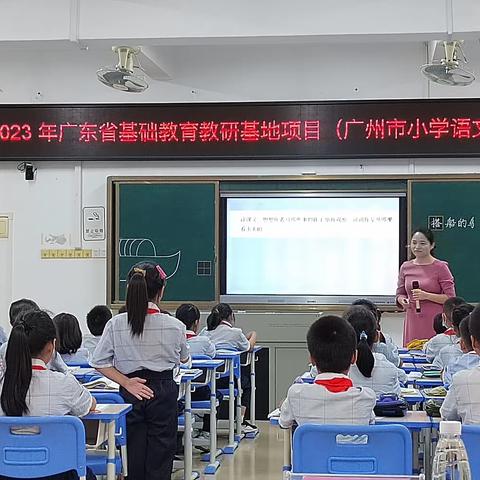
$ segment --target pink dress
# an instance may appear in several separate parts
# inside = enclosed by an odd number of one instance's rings
[[[454,280],[447,263],[443,261],[435,259],[433,263],[428,265],[416,265],[413,260],[405,262],[400,266],[396,296],[403,295],[408,296],[410,302],[406,309],[406,316],[404,324],[404,345],[415,339],[419,339],[432,338],[435,334],[433,327],[433,319],[436,314],[443,312],[443,305],[426,300],[420,302],[421,312],[417,313],[415,309],[415,302],[412,296],[412,282],[416,280],[419,284],[419,288],[424,291],[437,294],[444,294],[450,297],[455,296],[455,291]]]

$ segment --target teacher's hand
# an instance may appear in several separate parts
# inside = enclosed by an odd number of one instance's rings
[[[420,289],[413,289],[412,291],[412,295],[414,300],[428,300],[429,298],[429,293],[424,291]]]
[[[403,308],[405,310],[409,304],[409,300],[408,297],[402,296],[398,296],[397,298],[398,302]]]

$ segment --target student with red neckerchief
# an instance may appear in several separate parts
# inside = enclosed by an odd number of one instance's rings
[[[190,358],[186,338],[186,329],[183,323],[169,315],[161,312],[159,304],[164,292],[167,276],[160,266],[150,262],[143,262],[132,267],[127,278],[126,313],[114,316],[107,324],[90,363],[104,375],[120,385],[120,393],[127,403],[132,403],[133,409],[127,416],[128,477],[134,480],[154,480],[171,478],[174,455],[176,448],[178,387],[174,380],[173,371],[181,363],[188,363]]]
[[[320,318],[312,324],[307,334],[307,343],[312,363],[317,367],[318,373],[313,384],[295,384],[290,387],[286,398],[281,407],[279,425],[287,429],[295,423],[299,425],[306,423],[329,424],[364,424],[373,423],[375,417],[373,411],[376,401],[376,396],[374,391],[367,387],[356,387],[348,376],[351,365],[355,363],[357,354],[357,341],[354,329],[348,322],[340,317],[332,315],[328,315]]]

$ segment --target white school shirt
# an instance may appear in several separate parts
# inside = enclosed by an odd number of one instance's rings
[[[453,376],[452,383],[445,399],[441,407],[440,412],[443,419],[448,420],[459,420],[466,424],[480,424],[480,367],[476,367],[472,369],[460,371]]]
[[[210,339],[217,349],[226,348],[234,349],[240,351],[248,351],[250,348],[250,344],[240,328],[233,327],[229,322],[223,321],[215,329],[210,331],[204,328],[200,334],[201,336],[205,335],[210,338]]]
[[[459,340],[460,340],[457,336],[457,343],[443,347],[435,358],[432,364],[435,367],[439,369],[444,369],[451,363],[461,356],[463,353],[460,347]]]
[[[457,373],[463,370],[469,370],[474,368],[480,365],[480,356],[473,351],[463,354],[451,363],[446,366],[444,373],[444,384],[447,388],[451,385],[453,376]]]
[[[203,336],[196,335],[194,331],[187,330],[186,333],[187,339],[187,343],[189,347],[191,356],[198,355],[206,355],[212,358],[215,356],[216,350],[215,346],[208,336],[201,335]]]
[[[89,358],[91,358],[92,357],[96,347],[98,344],[101,338],[101,336],[95,336],[91,334],[84,334],[83,337],[82,348],[87,349],[89,353]]]
[[[443,347],[454,344],[458,341],[458,337],[454,334],[449,335],[444,333],[438,334],[433,337],[424,345],[423,349],[429,362],[433,361]],[[448,329],[448,331],[452,331],[452,329]]]
[[[89,363],[89,357],[90,359],[89,351],[85,348],[79,348],[76,353],[68,354],[61,354],[61,357],[64,362],[68,365],[70,363],[74,364],[75,363]]]
[[[400,363],[400,359],[397,345],[393,341],[391,336],[387,334],[382,332],[385,338],[385,342],[375,342],[372,348],[372,351],[378,353],[382,353],[394,366],[399,367]]]
[[[66,365],[58,352],[55,352],[47,366],[50,370],[59,372],[63,373],[67,373],[70,371]],[[0,345],[0,370],[4,370],[5,366],[5,359],[8,342]]]
[[[373,423],[375,418],[373,410],[376,403],[376,396],[374,391],[368,388],[353,386],[343,392],[332,392],[320,384],[293,384],[289,389],[280,411],[279,423],[281,427],[288,428],[295,422],[299,425],[307,423],[326,424],[366,424]],[[316,380],[329,380],[335,378],[349,378],[345,375],[336,373],[323,373],[316,376]]]
[[[114,367],[123,374],[128,374],[145,369],[158,372],[172,370],[180,365],[181,361],[187,363],[190,359],[189,350],[186,340],[186,327],[181,321],[167,314],[163,314],[155,304],[149,303],[145,321],[143,334],[139,336],[133,336],[128,322],[128,313],[123,313],[115,316],[107,322],[101,339],[90,362],[93,368],[103,368]]]
[[[59,372],[55,372],[47,368],[44,362],[38,359],[32,359],[32,379],[27,393],[26,400],[28,408],[28,416],[56,416],[71,415],[81,417],[89,413],[92,403],[92,397],[89,391],[78,382],[73,375]],[[3,377],[2,375],[1,386],[3,389]],[[0,410],[0,414],[4,415],[4,411]]]
[[[372,352],[374,357],[374,367],[371,374],[371,377],[366,377],[361,373],[356,365],[352,365],[350,369],[349,376],[355,386],[369,387],[371,389],[378,395],[388,393],[400,394],[401,390],[401,385],[407,378],[405,372],[399,369],[389,362],[383,354]]]

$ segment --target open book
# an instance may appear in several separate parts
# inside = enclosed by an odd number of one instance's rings
[[[107,390],[118,391],[119,389],[119,384],[118,384],[107,378],[103,377],[86,383],[83,383],[83,386],[90,390]]]

